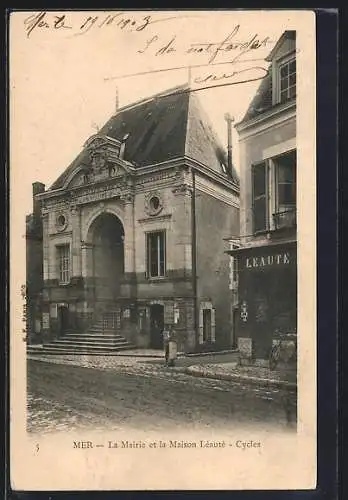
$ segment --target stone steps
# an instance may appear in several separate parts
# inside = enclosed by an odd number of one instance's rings
[[[116,347],[116,346],[129,344],[129,342],[124,339],[118,339],[114,341],[110,340],[97,343],[93,341],[87,340],[81,340],[73,341],[65,339],[59,339],[61,340],[56,340],[44,345],[50,347],[59,346],[64,347],[68,346],[77,347],[81,346],[86,347],[94,347],[98,349],[100,346],[111,347]]]
[[[71,334],[65,335],[59,339],[57,340],[76,341],[86,340],[95,342],[107,340],[121,340],[125,338],[119,334],[92,334],[89,332],[85,334]]]
[[[86,332],[78,333],[70,330],[62,336],[47,343],[41,346],[33,345],[27,347],[27,354],[57,354],[102,355],[117,354],[118,351],[130,349],[136,349],[137,347],[120,334],[114,329],[108,327],[104,328],[104,321],[100,317]]]
[[[27,355],[93,355],[104,356],[117,355],[119,352],[124,351],[131,349],[136,349],[136,346],[130,344],[125,346],[119,346],[115,349],[116,348],[106,348],[101,345],[99,349],[91,348],[82,348],[80,345],[78,348],[68,347],[64,348],[56,346],[52,347],[42,346],[29,346],[27,350]]]

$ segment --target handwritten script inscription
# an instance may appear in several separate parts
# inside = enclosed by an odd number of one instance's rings
[[[143,54],[160,59],[170,60],[172,55],[180,55],[181,59],[189,58],[189,62],[185,65],[156,70],[129,75],[107,78],[112,79],[122,78],[159,72],[179,70],[186,68],[194,69],[208,67],[209,71],[193,78],[191,83],[201,85],[200,89],[191,88],[191,91],[227,85],[234,85],[264,79],[268,74],[268,68],[260,65],[254,65],[256,61],[264,62],[264,57],[254,57],[255,52],[272,44],[270,37],[259,37],[257,33],[253,33],[243,39],[240,34],[241,26],[236,24],[230,32],[219,41],[207,41],[191,43],[184,47],[177,35],[171,35],[165,40],[156,34],[147,39],[143,46],[137,50],[137,54]],[[233,71],[216,72],[214,67],[219,65],[226,65],[233,66]]]
[[[261,66],[265,58],[253,56],[259,49],[266,48],[273,43],[269,36],[260,37],[256,32],[242,36],[241,25],[237,24],[229,29],[228,33],[217,40],[206,40],[190,42],[184,40],[179,31],[174,31],[178,21],[186,18],[199,16],[184,15],[161,17],[153,16],[149,14],[122,12],[109,13],[105,12],[95,15],[91,13],[81,13],[79,19],[70,13],[58,13],[44,11],[28,16],[24,21],[24,28],[28,39],[33,33],[54,32],[66,32],[71,37],[82,35],[97,29],[112,29],[129,33],[149,32],[149,38],[139,37],[139,44],[135,46],[135,52],[140,56],[171,62],[172,56],[178,56],[183,62],[182,66],[171,66],[159,69],[152,66],[151,70],[126,75],[110,76],[103,80],[123,79],[153,73],[180,70],[186,68],[195,69],[205,67],[209,70],[194,76],[191,80],[192,87],[190,91],[202,90],[208,88],[240,84],[263,79],[268,75],[268,68]],[[164,35],[154,31],[154,26],[169,21],[174,21],[169,23]],[[229,65],[228,71],[215,72],[215,65]]]
[[[186,16],[177,16],[155,19],[150,15],[139,16],[121,12],[113,14],[104,13],[100,15],[88,15],[81,21],[77,24],[73,22],[73,17],[66,14],[61,14],[57,15],[42,11],[42,12],[30,15],[24,21],[24,26],[28,39],[34,31],[47,30],[71,30],[74,35],[81,35],[86,33],[93,29],[100,28],[111,27],[126,31],[135,32],[141,32],[151,25],[180,18]]]
[[[208,56],[208,64],[214,63],[219,55],[225,55],[232,52],[238,52],[229,62],[233,62],[242,61],[242,57],[249,52],[268,46],[272,42],[269,37],[259,38],[257,34],[253,34],[245,40],[241,40],[236,38],[240,31],[240,25],[236,25],[231,32],[220,41],[212,41],[196,43],[192,43],[183,51],[188,54]],[[152,50],[157,57],[179,51],[176,45],[177,41],[177,37],[172,35],[164,44],[156,34],[146,42],[144,47],[138,50],[138,53],[148,53]]]

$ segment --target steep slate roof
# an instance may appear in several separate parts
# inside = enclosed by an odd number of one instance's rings
[[[98,133],[120,140],[128,133],[130,134],[126,142],[124,160],[132,163],[135,167],[150,165],[180,157],[187,156],[207,166],[223,175],[221,163],[227,165],[227,155],[218,140],[207,117],[201,107],[196,96],[190,92],[188,86],[183,85],[120,109],[116,115],[112,116]],[[78,156],[53,184],[49,190],[60,189],[71,172],[87,158],[87,153],[84,149]],[[233,179],[238,183],[238,175],[233,168]],[[231,178],[230,174],[225,176]]]
[[[250,120],[255,117],[261,114],[272,107],[272,73],[269,67],[269,72],[267,76],[261,80],[259,87],[246,112],[243,118],[240,123]]]
[[[242,123],[252,119],[263,113],[272,107],[272,60],[286,39],[296,39],[296,32],[292,30],[288,30],[283,33],[270,53],[265,60],[271,63],[268,68],[268,75],[263,79],[262,79],[258,89],[247,110],[243,118],[239,123]]]

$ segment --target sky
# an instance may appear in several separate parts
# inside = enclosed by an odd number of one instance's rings
[[[77,155],[88,138],[99,130],[115,111],[117,90],[120,107],[188,81],[190,73],[186,67],[191,66],[191,84],[194,89],[207,85],[194,83],[196,79],[204,80],[210,75],[217,77],[244,69],[244,74],[251,78],[265,73],[248,72],[252,65],[268,67],[264,60],[286,27],[280,23],[274,26],[262,21],[262,11],[246,18],[244,12],[169,12],[75,12],[67,11],[64,19],[59,19],[65,12],[25,12],[12,15],[10,27],[10,44],[11,160],[10,183],[18,192],[23,219],[32,209],[32,182],[41,181],[48,188]],[[226,123],[223,116],[228,111],[237,121],[242,118],[260,82],[254,82],[212,88],[196,92],[202,104],[224,146],[227,142]],[[199,51],[210,43],[221,43],[229,36],[234,43],[248,42],[255,34],[260,42],[267,40],[261,47],[242,55],[244,59],[257,58],[257,62],[210,65],[228,61],[240,54],[241,49],[215,52],[214,47]],[[181,69],[145,74],[124,78],[119,76],[187,66]],[[234,161],[238,170],[237,133],[233,131]],[[237,80],[233,78],[217,81],[223,83]]]

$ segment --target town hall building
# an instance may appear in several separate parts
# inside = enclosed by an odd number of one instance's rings
[[[165,324],[175,329],[179,351],[192,352],[206,348],[225,348],[232,345],[229,285],[229,257],[224,251],[224,239],[231,234],[239,234],[239,181],[230,156],[221,145],[196,95],[185,85],[118,109],[98,133],[88,139],[78,156],[49,188],[38,182],[33,184],[34,213],[27,217],[27,265],[28,339],[30,344],[39,343],[61,352],[74,351],[103,352],[121,347],[162,348],[162,331]]]

